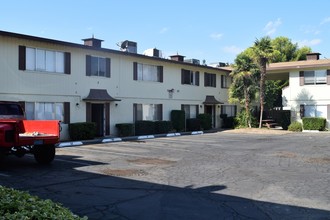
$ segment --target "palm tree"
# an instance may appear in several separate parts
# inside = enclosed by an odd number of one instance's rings
[[[232,99],[237,98],[240,100],[244,99],[245,115],[245,126],[251,128],[251,116],[250,109],[251,97],[255,91],[255,78],[254,76],[256,72],[256,66],[251,58],[247,54],[241,53],[236,57],[235,62],[234,71],[230,74],[233,78],[233,83],[231,89],[230,95]],[[242,98],[238,96],[243,96]]]
[[[266,66],[269,62],[273,56],[273,49],[271,45],[271,38],[267,36],[262,38],[259,40],[258,38],[254,43],[254,44],[252,48],[253,53],[253,57],[255,61],[259,67],[260,71],[260,115],[259,128],[263,127],[262,126],[263,113],[264,109],[265,99],[265,90],[266,70]]]

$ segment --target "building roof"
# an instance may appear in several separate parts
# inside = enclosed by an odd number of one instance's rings
[[[101,51],[120,55],[136,57],[147,59],[155,60],[169,63],[182,65],[191,66],[204,68],[212,70],[219,70],[230,73],[231,71],[225,68],[218,67],[214,67],[202,65],[185,62],[181,62],[173,60],[156,57],[148,56],[140,54],[110,49],[104,48],[100,48],[88,46],[87,45],[74,43],[57,40],[39,37],[28,35],[20,34],[11,32],[1,31],[0,29],[0,36],[4,36],[23,39],[41,42],[61,45],[71,47],[84,49]]]
[[[82,100],[87,101],[104,101],[108,102],[115,101],[122,101],[114,98],[109,95],[106,89],[90,89],[89,95],[85,98]]]
[[[284,70],[284,71],[295,70],[304,69],[317,68],[330,67],[330,59],[322,59],[320,60],[312,60],[296,61],[286,62],[274,63],[270,63],[267,67],[267,71],[272,72],[280,72]]]

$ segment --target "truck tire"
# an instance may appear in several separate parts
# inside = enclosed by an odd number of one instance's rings
[[[54,160],[55,154],[55,145],[51,144],[47,145],[38,145],[33,147],[33,152],[35,160],[40,164],[49,164]]]

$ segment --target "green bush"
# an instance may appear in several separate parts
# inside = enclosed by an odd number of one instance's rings
[[[302,130],[302,124],[300,122],[294,121],[296,122],[292,122],[288,127],[289,132],[290,131],[297,132],[301,132]]]
[[[212,127],[212,116],[209,114],[199,114],[197,117],[198,120],[199,118],[200,122],[201,130],[210,130]]]
[[[248,124],[246,123],[247,115],[245,111],[245,109],[241,109],[243,110],[239,113],[237,115],[234,120],[234,124],[235,128],[244,128],[248,127]],[[252,113],[250,114],[251,120],[251,127],[255,128],[258,127],[258,122],[256,118],[252,115]]]
[[[304,130],[315,130],[324,131],[326,126],[326,120],[325,118],[313,117],[309,118],[305,117],[307,118],[302,118],[303,126]]]
[[[156,132],[155,127],[155,123],[152,121],[142,120],[144,121],[136,121],[135,124],[135,135],[146,135],[155,134]]]
[[[171,113],[171,120],[173,127],[177,132],[184,131],[185,127],[185,111],[181,110],[172,110]]]
[[[223,123],[222,127],[225,128],[234,128],[235,126],[235,118],[231,116],[229,117],[227,117],[223,118]]]
[[[116,124],[116,127],[118,131],[118,136],[121,137],[134,136],[134,124],[132,123],[118,123],[120,124]]]
[[[69,124],[69,132],[71,140],[83,140],[94,139],[96,134],[96,124],[92,122],[80,122],[76,123],[73,123]]]
[[[201,123],[199,119],[195,118],[190,118],[192,119],[187,119],[186,122],[186,130],[189,131],[197,131],[201,130]]]
[[[154,122],[155,126],[156,134],[164,134],[168,133],[173,130],[172,122],[170,121],[156,121]]]
[[[26,192],[23,192],[16,190],[0,186],[0,220],[11,219],[18,219],[27,220],[29,219],[33,220],[56,219],[60,219],[75,220],[82,219],[87,220],[87,216],[82,218],[74,214],[68,209],[64,207],[59,203],[55,203],[48,199],[47,200],[43,200],[35,196],[32,196]]]

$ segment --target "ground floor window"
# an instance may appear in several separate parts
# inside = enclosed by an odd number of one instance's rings
[[[304,105],[304,117],[318,117],[327,118],[327,105]]]
[[[133,107],[134,121],[146,120],[155,121],[161,121],[162,119],[162,104],[134,104]]]
[[[221,114],[227,114],[227,117],[235,117],[237,112],[237,106],[235,105],[221,105]]]
[[[183,105],[182,104],[181,109],[185,111],[185,118],[188,119],[192,118],[196,118],[198,114],[198,105]]]
[[[57,120],[64,121],[64,103],[44,102],[26,102],[25,105],[26,118],[30,120]]]

